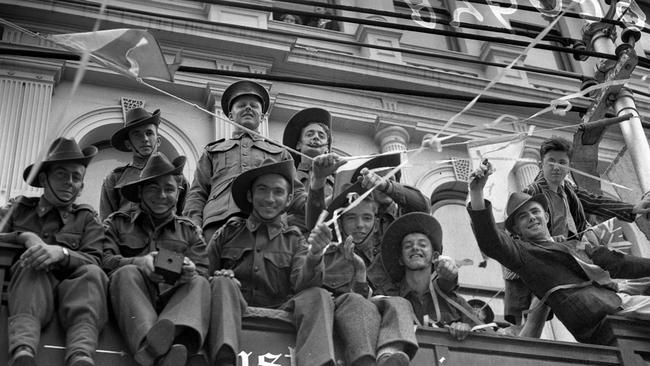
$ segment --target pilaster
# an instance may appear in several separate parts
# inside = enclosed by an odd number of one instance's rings
[[[11,197],[23,194],[36,194],[38,190],[27,185],[22,178],[23,169],[28,165],[36,161],[48,146],[48,124],[50,117],[51,100],[54,88],[60,77],[62,67],[60,63],[55,63],[20,59],[2,58],[0,62],[0,154],[0,169],[3,173],[0,177],[0,202],[4,202]]]
[[[407,130],[398,126],[391,126],[379,130],[375,135],[375,142],[379,145],[381,153],[406,151],[410,136]]]
[[[514,170],[518,191],[523,191],[528,185],[532,183],[539,172],[540,168],[537,162],[539,158],[538,152],[534,149],[529,147],[524,149],[522,156],[522,158],[526,159],[530,159],[532,161],[522,161],[515,165]]]

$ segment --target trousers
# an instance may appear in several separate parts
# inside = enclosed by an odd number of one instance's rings
[[[111,273],[109,293],[112,307],[120,330],[130,351],[135,354],[141,346],[148,332],[159,319],[169,319],[176,327],[176,338],[175,343],[180,343],[186,346],[190,355],[199,351],[207,335],[210,312],[210,293],[208,281],[204,277],[198,276],[193,277],[189,282],[178,285],[159,293],[158,285],[147,278],[143,271],[134,265],[126,265]]]
[[[303,366],[335,365],[335,361],[333,337],[334,305],[330,293],[323,289],[314,287],[301,291],[278,308],[290,313],[294,325],[297,330],[296,339],[296,365]],[[212,364],[216,362],[217,356],[225,349],[229,349],[232,355],[236,355],[239,351],[242,328],[242,317],[246,312],[248,306],[238,287],[232,279],[221,276],[211,278],[211,317],[207,345]]]
[[[9,353],[13,353],[18,346],[27,346],[37,351],[40,340],[41,328],[47,325],[53,318],[56,309],[60,323],[66,331],[66,361],[75,353],[82,353],[92,357],[96,349],[99,335],[108,318],[106,295],[108,280],[102,269],[95,265],[84,265],[64,274],[53,271],[36,270],[30,267],[23,267],[17,262],[11,269],[12,276],[9,286],[8,298],[9,318]]]

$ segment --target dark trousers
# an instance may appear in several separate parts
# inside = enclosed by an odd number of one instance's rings
[[[210,295],[208,282],[204,277],[196,276],[189,282],[172,287],[163,292],[159,292],[159,285],[150,281],[142,271],[133,264],[121,267],[111,274],[109,291],[112,308],[120,330],[131,352],[135,354],[141,346],[148,332],[159,319],[169,319],[176,327],[176,338],[175,343],[180,343],[186,346],[189,354],[196,353],[201,347],[207,334],[209,321]]]
[[[334,299],[335,308],[334,315],[334,326],[337,334],[344,346],[346,364],[351,365],[364,357],[369,357],[375,360],[381,318],[376,306],[362,296],[356,293],[345,293],[338,296]]]
[[[10,355],[18,346],[28,346],[36,351],[39,345],[41,328],[48,324],[53,318],[56,309],[60,323],[66,331],[66,360],[73,354],[79,352],[92,356],[96,350],[99,333],[105,324],[108,317],[106,301],[107,277],[97,265],[85,265],[65,274],[54,271],[40,271],[27,267],[22,267],[17,263],[12,268],[12,276],[9,286],[8,300],[9,314],[9,349]]]
[[[309,288],[297,294],[279,308],[291,313],[293,323],[297,330],[296,341],[296,366],[307,366],[335,365],[333,337],[334,306],[330,293],[320,288]],[[229,347],[234,355],[238,354],[242,327],[241,320],[246,311],[247,304],[234,280],[222,276],[218,276],[211,279],[212,303],[210,329],[208,337],[208,350],[212,363],[216,362],[217,353],[225,347]]]
[[[417,351],[418,347],[414,325],[416,322],[415,316],[410,302],[406,298],[391,296],[376,296],[369,299],[376,307],[381,317],[377,345],[378,349],[389,344],[394,343],[402,345],[406,354],[412,359]]]

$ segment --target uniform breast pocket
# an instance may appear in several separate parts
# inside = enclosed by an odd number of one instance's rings
[[[118,243],[121,255],[125,257],[132,257],[146,254],[149,250],[148,245],[148,241],[144,238],[140,236],[126,233],[120,236],[122,241]]]
[[[167,238],[163,239],[159,239],[156,244],[156,248],[163,248],[177,253],[181,253],[185,255],[187,248],[187,242],[177,239],[172,239]]]
[[[68,248],[74,250],[78,250],[81,244],[81,233],[65,232],[59,232],[54,235],[57,244]]]
[[[261,165],[263,161],[267,158],[271,158],[278,162],[280,161],[283,150],[283,148],[264,142],[258,142],[255,146],[251,151],[253,162],[256,167]]]
[[[227,247],[223,249],[221,254],[222,268],[227,269],[233,269],[237,267],[245,258],[246,252],[251,250],[246,248],[232,247]]]
[[[213,176],[217,175],[226,171],[233,169],[239,165],[238,145],[237,141],[231,140],[227,140],[211,148],[210,152],[212,153],[213,167]]]
[[[269,252],[264,254],[264,258],[266,262],[279,269],[289,269],[291,266],[291,262],[292,256],[290,253],[276,252]]]

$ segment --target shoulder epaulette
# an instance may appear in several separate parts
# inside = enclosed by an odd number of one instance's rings
[[[177,216],[177,218],[178,222],[182,224],[190,227],[200,233],[202,233],[202,232],[201,228],[192,221],[189,217],[183,216]]]
[[[206,146],[206,150],[207,149],[212,146],[214,146],[214,145],[222,142],[226,140],[225,136],[224,138],[221,138],[216,140],[212,142],[207,144]]]
[[[117,167],[112,170],[112,173],[120,173],[124,172],[129,165],[130,164],[128,164],[121,166]]]
[[[304,236],[303,235],[301,231],[297,226],[293,225],[288,225],[283,228],[283,233],[288,234],[288,233],[292,233],[296,234],[300,236]]]
[[[22,195],[15,198],[14,202],[28,207],[36,207],[39,201],[39,197],[30,197],[22,196]]]
[[[72,206],[72,211],[75,212],[79,211],[84,210],[90,211],[96,213],[95,209],[91,205],[87,204],[75,204],[73,205]]]
[[[119,210],[111,213],[107,216],[105,220],[111,220],[115,217],[119,217],[119,216],[127,218],[130,218],[130,216],[127,212]]]

